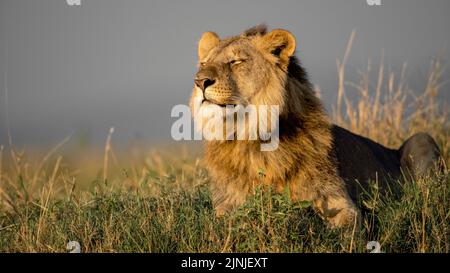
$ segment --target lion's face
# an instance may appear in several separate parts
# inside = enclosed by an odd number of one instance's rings
[[[199,41],[198,54],[198,71],[195,76],[193,94],[191,98],[191,107],[199,108],[212,106],[240,105],[283,104],[283,93],[285,80],[287,76],[287,68],[290,56],[295,52],[295,38],[286,30],[274,30],[266,34],[265,29],[256,27],[247,31],[241,35],[221,40],[215,33],[209,32],[204,33]]]
[[[202,92],[207,103],[213,103],[219,105],[224,105],[247,104],[258,90],[261,90],[267,83],[270,72],[266,71],[271,69],[271,65],[262,57],[260,52],[257,50],[249,39],[242,38],[227,45],[220,45],[213,49],[207,56],[199,61],[199,69],[195,77],[195,88]]]

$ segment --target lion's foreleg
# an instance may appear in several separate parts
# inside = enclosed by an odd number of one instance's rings
[[[214,183],[211,188],[213,205],[214,207],[216,216],[218,217],[222,216],[228,212],[244,204],[248,195],[248,190],[244,189],[237,190],[235,185],[228,184],[224,183],[222,184]]]
[[[350,197],[345,187],[345,182],[336,175],[335,174],[327,175],[331,172],[315,172],[314,175],[310,175],[300,172],[293,181],[295,183],[289,183],[291,196],[294,201],[308,200],[313,202],[314,209],[318,212],[319,215],[333,227],[353,226],[355,222],[359,222],[360,214],[353,201]]]
[[[329,223],[331,227],[337,228],[342,227],[352,227],[355,225],[359,225],[360,221],[360,214],[354,203],[348,195],[345,193],[341,195],[334,195],[324,196],[315,200],[314,203],[315,208],[316,208],[321,216]]]

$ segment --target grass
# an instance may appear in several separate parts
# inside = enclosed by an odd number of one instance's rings
[[[69,137],[42,156],[16,150],[10,138],[8,145],[0,147],[0,252],[67,252],[66,246],[69,241],[79,241],[82,252],[368,252],[367,245],[368,241],[379,241],[382,252],[449,252],[450,194],[450,180],[447,168],[434,179],[423,179],[404,184],[399,197],[389,196],[381,199],[374,180],[372,190],[361,197],[361,202],[367,210],[361,226],[353,230],[332,230],[316,215],[308,202],[292,202],[286,194],[273,194],[270,188],[259,188],[244,206],[222,218],[215,218],[208,186],[208,176],[200,161],[201,156],[193,146],[181,145],[149,152],[138,145],[124,153],[116,153],[112,144],[113,129],[109,132],[103,152],[81,151],[77,148],[67,148]],[[419,92],[410,90],[406,83],[406,66],[398,76],[386,72],[382,62],[378,69],[378,76],[373,87],[370,77],[371,65],[361,75],[361,81],[354,83],[345,81],[345,67],[355,34],[352,33],[343,61],[338,61],[338,99],[332,113],[333,120],[338,124],[390,147],[397,147],[414,132],[426,131],[436,139],[442,151],[444,165],[448,166],[450,158],[448,107],[437,101],[438,92],[444,87],[442,79],[442,64],[438,61],[432,61],[425,90]],[[352,91],[359,99],[350,101],[347,96]]]

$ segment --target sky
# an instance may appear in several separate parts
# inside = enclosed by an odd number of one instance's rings
[[[346,71],[349,80],[357,80],[358,71],[365,70],[370,59],[374,69],[383,56],[387,71],[399,72],[406,61],[408,84],[412,90],[421,90],[425,86],[430,61],[439,55],[445,65],[449,61],[450,23],[450,0],[381,0],[382,6],[369,6],[365,0],[313,0],[273,1],[253,0],[233,1],[195,0],[121,0],[81,0],[81,6],[69,6],[66,0],[0,0],[0,144],[7,144],[7,123],[16,145],[36,146],[54,144],[70,134],[93,143],[103,142],[110,127],[115,126],[114,140],[123,143],[138,141],[158,142],[172,139],[169,131],[174,120],[169,116],[173,105],[187,104],[193,85],[193,77],[196,71],[196,46],[203,31],[214,31],[222,37],[238,34],[247,28],[264,22],[271,28],[285,28],[297,37],[297,54],[308,72],[313,84],[320,86],[322,98],[329,112],[336,98],[337,88],[336,58],[342,59],[350,33],[355,29],[356,35]],[[444,86],[440,99],[449,102],[448,86]],[[443,76],[449,78],[448,69]]]

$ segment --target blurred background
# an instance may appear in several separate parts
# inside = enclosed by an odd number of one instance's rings
[[[111,126],[115,127],[113,141],[116,145],[134,142],[160,143],[170,141],[170,128],[173,121],[169,114],[174,105],[187,102],[193,86],[193,76],[196,70],[196,44],[203,31],[215,31],[222,37],[237,34],[247,28],[263,22],[271,28],[286,28],[298,38],[297,54],[308,71],[313,83],[319,86],[328,111],[336,100],[338,82],[337,77],[336,58],[342,59],[351,31],[355,29],[356,35],[347,67],[347,79],[358,79],[358,70],[365,70],[370,58],[376,76],[376,66],[384,55],[385,70],[400,72],[403,64],[407,63],[406,78],[411,91],[424,89],[431,60],[439,55],[445,67],[448,63],[450,34],[450,0],[381,0],[382,6],[368,6],[365,0],[321,0],[271,1],[253,0],[239,1],[181,0],[177,1],[155,0],[81,0],[81,6],[69,6],[66,0],[0,0],[0,144],[7,144],[7,121],[9,120],[13,142],[20,147],[46,147],[54,144],[70,134],[74,134],[72,141],[85,145],[103,144]],[[450,96],[446,85],[438,100],[448,101]],[[448,68],[442,78],[449,79]]]

